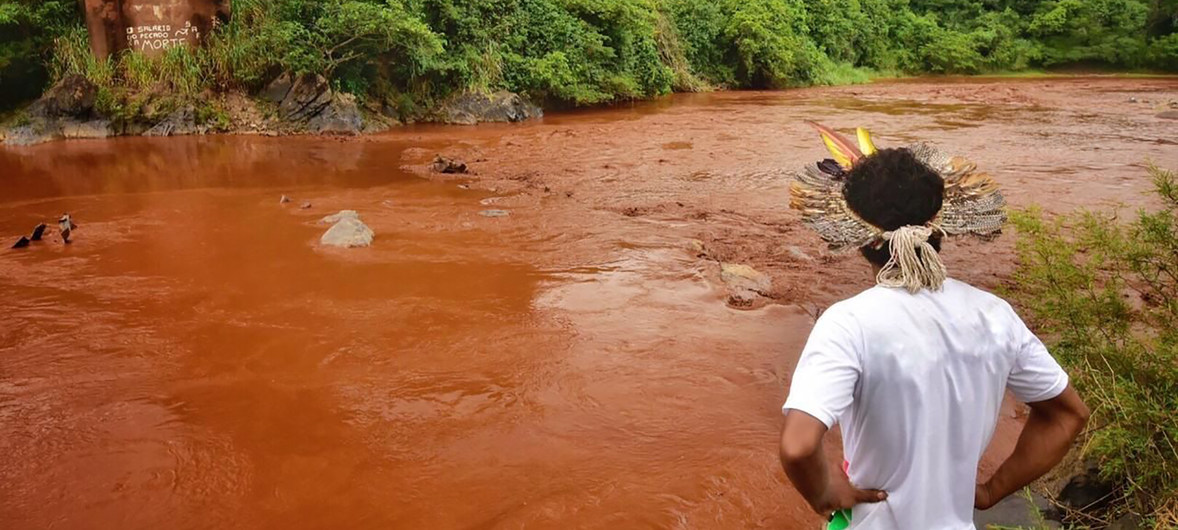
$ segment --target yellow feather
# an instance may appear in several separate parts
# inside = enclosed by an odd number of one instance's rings
[[[870,134],[866,129],[860,127],[856,129],[857,137],[860,148],[864,156],[868,156],[877,152],[878,150],[871,139]]]
[[[852,161],[826,133],[820,133],[823,141],[836,162],[845,169],[850,169],[852,165]]]

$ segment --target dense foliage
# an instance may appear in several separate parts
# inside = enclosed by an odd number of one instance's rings
[[[219,29],[210,48],[189,59],[201,88],[254,90],[281,70],[323,73],[343,89],[364,97],[378,97],[408,107],[436,100],[457,90],[502,88],[524,93],[550,104],[588,104],[717,86],[777,87],[857,81],[870,74],[969,73],[1076,65],[1122,69],[1178,69],[1177,0],[234,0],[232,21]],[[105,66],[72,55],[85,47],[77,0],[0,0],[0,108],[33,97],[57,73],[79,71],[118,85],[124,82],[124,56]]]
[[[1178,406],[1178,184],[1172,171],[1151,170],[1163,208],[1155,212],[1140,212],[1130,223],[1120,222],[1112,215],[1087,212],[1048,221],[1034,211],[1014,217],[1019,232],[1016,298],[1050,338],[1052,351],[1071,374],[1072,382],[1094,411],[1084,452],[1099,463],[1103,475],[1122,488],[1110,516],[1131,512],[1145,517],[1153,528],[1175,528],[1178,523],[1178,424],[1174,417]]]

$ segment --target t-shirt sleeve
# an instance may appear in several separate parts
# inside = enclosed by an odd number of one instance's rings
[[[1012,346],[1015,351],[1015,359],[1008,378],[1007,386],[1014,396],[1025,403],[1029,403],[1048,400],[1057,397],[1066,389],[1069,380],[1067,374],[1050,354],[1040,339],[1031,332],[1021,318],[1011,308],[1012,328]]]
[[[806,413],[821,421],[829,428],[833,426],[853,402],[854,391],[861,371],[860,358],[855,346],[858,342],[855,335],[849,330],[854,329],[854,323],[840,313],[828,310],[817,322],[809,337],[793,375],[787,400],[783,407],[783,413],[791,409]]]

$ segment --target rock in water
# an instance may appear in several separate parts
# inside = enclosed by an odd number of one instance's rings
[[[466,163],[462,160],[445,157],[437,154],[430,168],[435,172],[446,174],[465,174],[468,170]]]
[[[28,237],[23,236],[10,248],[15,249],[25,248],[29,246],[30,241]]]
[[[309,209],[312,207],[312,203],[308,202],[303,202],[300,206],[301,209]]]
[[[346,248],[370,246],[374,238],[374,232],[358,218],[348,217],[339,220],[323,234],[320,240],[321,245],[341,247]]]
[[[517,94],[504,91],[489,94],[474,92],[464,93],[452,99],[444,105],[440,113],[442,121],[451,124],[472,125],[482,122],[518,122],[544,115],[541,109]]]
[[[288,196],[284,195],[283,194],[280,198],[280,204],[284,204],[292,202],[291,201],[291,200]]]
[[[39,223],[34,229],[30,237],[31,241],[40,241],[47,227],[45,223]]]
[[[767,296],[771,288],[771,278],[765,274],[747,265],[741,264],[721,263],[721,279],[728,286],[729,294],[727,302],[730,306],[738,308],[748,308],[753,306],[758,296]]]
[[[747,265],[739,264],[723,263],[721,266],[721,279],[732,288],[744,289],[755,292],[759,294],[767,293],[771,287],[771,279],[765,274]]]
[[[326,216],[321,219],[318,223],[325,224],[334,224],[346,219],[352,219],[359,220],[359,216],[357,212],[353,210],[343,210],[338,213]]]

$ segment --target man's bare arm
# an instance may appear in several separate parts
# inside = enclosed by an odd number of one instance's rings
[[[975,507],[979,509],[988,509],[1007,496],[1021,489],[1047,472],[1061,461],[1068,451],[1072,443],[1086,425],[1090,411],[1070,385],[1057,398],[1029,404],[1031,412],[1011,456],[1000,466],[989,480],[976,486]]]
[[[842,473],[830,473],[823,449],[822,439],[827,430],[826,425],[816,418],[798,410],[790,410],[786,415],[780,446],[780,456],[783,467],[790,480],[814,510],[824,517],[839,509],[850,508],[857,504],[879,502],[886,499],[886,493],[876,490],[861,490],[854,487]]]

